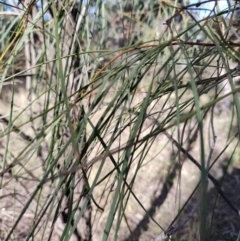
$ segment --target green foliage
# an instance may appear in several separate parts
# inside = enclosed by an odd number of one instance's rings
[[[21,208],[17,207],[17,213],[4,237],[6,241],[15,235],[19,238],[18,228],[31,209],[31,224],[24,235],[25,240],[52,240],[58,226],[58,220],[65,210],[64,198],[68,195],[67,204],[68,214],[65,215],[65,225],[58,234],[58,240],[69,240],[73,235],[77,236],[78,223],[83,220],[86,212],[92,212],[88,229],[92,231],[99,228],[97,223],[101,220],[98,240],[125,240],[128,236],[137,240],[144,231],[151,230],[143,239],[161,240],[158,234],[165,230],[166,235],[175,234],[183,228],[175,229],[177,222],[195,195],[200,195],[198,204],[201,211],[196,240],[207,240],[217,234],[211,231],[213,221],[209,222],[207,199],[208,186],[207,179],[212,181],[219,194],[235,213],[235,207],[223,193],[220,185],[209,173],[225,153],[228,146],[233,147],[228,159],[238,152],[238,131],[240,123],[239,89],[233,79],[239,75],[239,67],[233,69],[230,57],[239,62],[237,50],[238,42],[229,37],[238,34],[238,27],[232,26],[223,16],[224,12],[198,22],[193,15],[174,2],[163,2],[163,4],[132,4],[120,0],[117,6],[97,0],[95,4],[95,15],[88,14],[89,4],[78,3],[73,6],[73,2],[67,1],[62,5],[47,2],[34,14],[36,2],[32,1],[21,10],[15,20],[5,17],[6,24],[1,30],[1,88],[4,92],[4,83],[14,81],[9,95],[12,103],[5,113],[0,112],[3,122],[3,127],[0,133],[3,150],[3,161],[1,175],[1,189],[6,190],[12,182],[17,191],[24,186],[26,194]],[[137,190],[142,190],[139,181],[143,172],[149,179],[153,178],[150,169],[162,169],[161,178],[164,183],[163,196],[178,182],[181,187],[180,174],[184,164],[191,161],[199,170],[199,179],[187,198],[176,198],[179,208],[172,219],[163,224],[154,217],[157,207],[161,206],[157,201],[153,209],[147,207],[155,201],[144,202]],[[23,74],[27,74],[24,92],[27,97],[24,104],[19,109],[19,97],[15,92],[14,80]],[[133,205],[148,222],[134,224],[128,213]],[[212,158],[217,133],[223,134],[227,132],[218,150],[221,155]],[[219,119],[218,110],[229,113],[223,125]],[[45,21],[42,15],[47,11],[52,14],[51,20]],[[222,83],[228,78],[230,88],[224,92]],[[164,163],[154,162],[152,155],[159,159],[164,155]],[[200,32],[206,36],[202,42],[197,41]],[[221,103],[229,103],[229,109],[221,109]],[[84,179],[84,185],[77,191],[77,185]],[[177,22],[177,16],[181,16],[182,22]],[[155,146],[157,150],[153,155],[151,150]],[[195,156],[189,154],[195,147]],[[229,96],[234,99],[229,102]]]

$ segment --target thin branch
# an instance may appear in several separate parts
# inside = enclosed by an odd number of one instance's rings
[[[18,134],[25,140],[28,142],[32,142],[33,141],[32,137],[31,137],[28,135],[24,133],[24,132],[14,125],[11,125],[11,122],[10,124],[12,127],[12,129],[11,127],[12,131]],[[7,119],[0,114],[0,121],[1,121],[8,126],[9,126],[9,123],[8,119]]]
[[[233,204],[224,193],[221,188],[219,183],[209,172],[208,174],[208,178],[211,180],[219,194],[232,209],[236,214],[240,216],[240,212]],[[176,147],[183,153],[187,156],[189,160],[191,160],[201,171],[201,165],[197,162],[195,158],[194,158],[180,145],[176,142],[176,140],[165,131],[166,132],[163,132]]]

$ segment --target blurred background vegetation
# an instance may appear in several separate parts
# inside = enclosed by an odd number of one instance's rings
[[[240,240],[239,222],[240,194],[239,129],[240,124],[239,79],[240,64],[239,47],[239,5],[237,1],[197,1],[148,0],[116,1],[23,0],[19,1],[1,1],[0,6],[0,143],[1,171],[0,240],[125,240],[202,240]]]

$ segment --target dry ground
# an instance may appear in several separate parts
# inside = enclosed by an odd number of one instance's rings
[[[177,214],[180,207],[186,202],[199,180],[200,174],[199,169],[183,155],[178,153],[177,149],[164,134],[160,134],[148,147],[149,149],[135,181],[133,191],[149,213],[162,228],[167,229]],[[0,238],[3,239],[30,195],[36,187],[38,178],[43,174],[42,161],[34,151],[21,158],[19,165],[12,170],[13,176],[7,173],[2,180],[0,211]],[[134,240],[150,240],[159,235],[162,231],[148,216],[131,195],[125,212],[127,224],[124,220],[117,235],[117,240],[127,241]],[[237,236],[240,230],[239,218],[219,196],[215,209],[214,207],[216,192],[209,181],[209,222],[214,208],[212,231],[213,235],[211,240],[237,240]],[[231,159],[231,167],[224,179],[223,186],[224,192],[240,210],[240,164],[238,150],[232,158],[231,155],[237,141],[237,137],[221,156],[213,167],[211,172],[219,181],[223,173],[223,166]],[[109,180],[100,184],[95,190],[93,194],[100,207],[104,207],[104,212],[99,211],[93,204],[93,240],[99,240],[102,235],[111,201],[114,192],[110,192],[110,186],[114,180],[115,176],[111,176]],[[228,109],[224,109],[219,113],[215,113],[214,123],[216,136],[217,137],[211,161],[216,158],[226,145],[230,122]],[[15,230],[15,240],[24,240],[27,232],[33,223],[35,210],[42,208],[41,198],[44,201],[47,197],[43,191],[40,201],[34,200],[24,215],[22,220]],[[172,240],[197,240],[197,235],[199,228],[199,212],[197,211],[186,225]],[[14,133],[10,135],[7,159],[8,165],[28,143]],[[15,94],[14,103],[14,117],[29,103],[25,90],[21,86]],[[0,114],[5,115],[9,113],[11,100],[9,95],[11,92],[9,88],[5,88],[2,94],[0,102]],[[199,195],[197,191],[174,226],[180,224],[198,203]],[[204,126],[206,142],[206,160],[209,156],[212,142],[210,131],[210,117],[206,117]],[[187,141],[183,146],[190,149],[190,153],[196,160],[200,161],[199,136],[189,147]],[[43,222],[35,240],[40,240],[43,233],[47,234],[50,230],[49,224],[45,227]],[[133,162],[128,177],[130,181],[135,173],[138,163],[137,155]],[[0,156],[3,158],[7,140],[4,136],[0,141]],[[30,136],[35,135],[30,122],[21,129]],[[59,221],[52,240],[59,240],[59,236],[63,227]],[[107,158],[101,177],[114,167]],[[122,135],[121,140],[117,140],[113,148],[124,142],[129,130],[127,129]],[[195,129],[186,128],[184,135],[190,137],[194,136]],[[94,178],[98,167],[100,163],[96,163],[91,172],[90,181]],[[92,117],[93,123],[97,121],[99,114],[104,112],[104,106]],[[151,112],[161,110],[161,102],[157,102]],[[22,115],[16,124],[18,125],[27,120],[28,116]],[[145,94],[139,93],[135,98],[136,103],[143,98]],[[149,132],[150,119],[145,122],[145,131]],[[89,159],[95,156],[97,152],[96,146]],[[114,228],[109,239],[114,240]],[[0,122],[2,129],[7,128],[5,124]],[[14,178],[14,175],[26,177],[24,178]],[[201,101],[208,101],[206,95]],[[115,221],[112,227],[116,227],[117,223]],[[45,193],[49,191],[47,185]],[[173,136],[177,138],[175,131]],[[131,227],[131,234],[128,232]],[[34,123],[36,128],[38,123]]]

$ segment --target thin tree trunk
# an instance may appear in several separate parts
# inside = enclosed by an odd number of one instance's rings
[[[57,103],[62,103],[58,113],[54,113],[54,115],[58,114],[62,111],[66,113],[57,129],[58,143],[59,152],[67,142],[69,144],[57,167],[59,171],[65,171],[70,168],[81,163],[86,160],[87,145],[86,138],[85,122],[84,118],[85,112],[83,104],[80,103],[72,104],[78,91],[84,83],[80,82],[80,77],[84,68],[79,68],[81,64],[78,55],[81,49],[78,37],[78,33],[86,11],[86,7],[81,1],[74,6],[67,5],[67,1],[62,1],[56,0],[55,6],[51,5],[49,10],[52,15],[53,21],[53,28],[59,28],[53,34],[59,34],[59,46],[57,46],[57,41],[52,43],[52,47],[46,50],[47,75],[54,81],[57,87],[57,91],[60,95],[51,99]],[[60,198],[53,223],[55,225],[57,219],[61,219],[65,226],[64,230],[62,234],[66,240],[65,236],[71,236],[71,241],[88,241],[92,239],[91,216],[92,211],[90,198],[88,194],[89,187],[88,182],[88,170],[83,169],[75,173],[69,174],[65,179],[61,187],[61,193],[59,193]],[[29,54],[29,45],[26,44],[26,50],[28,64],[29,68],[36,65],[35,56]],[[37,9],[35,5],[31,8],[32,1],[26,0],[21,2],[32,11],[31,15],[36,15]],[[38,32],[40,41],[44,41],[42,33]],[[31,48],[31,54],[35,53]],[[54,98],[59,98],[58,102]]]
[[[63,221],[70,230],[69,234],[73,228],[74,235],[71,237],[71,241],[90,241],[92,237],[91,218],[91,214],[92,210],[90,198],[88,200],[88,183],[87,170],[82,169],[82,170],[72,174],[66,177],[65,188],[64,186],[65,197],[63,201],[61,216]],[[81,73],[79,66],[78,51],[79,53],[80,45],[76,46],[77,40],[77,35],[79,27],[86,9],[82,8],[80,13],[78,16],[74,16],[75,8],[69,10],[68,17],[64,16],[64,21],[65,21],[61,35],[62,61],[62,65],[65,72],[66,80],[65,78],[67,97],[71,96],[76,93],[83,83],[79,83],[79,77]],[[61,146],[68,142],[73,134],[77,140],[77,145],[74,147],[74,140],[70,145],[66,152],[64,163],[71,159],[70,165],[66,165],[70,168],[75,165],[78,165],[83,162],[87,150],[86,141],[86,130],[79,127],[84,126],[84,117],[85,113],[84,106],[81,104],[75,104],[70,112],[71,123],[67,123],[70,119],[66,118],[66,122],[63,128],[58,130],[61,132],[59,136],[64,136],[64,138],[60,138],[63,142]],[[58,3],[58,12],[60,12],[61,5]],[[78,220],[81,212],[83,212],[83,214],[79,221]],[[74,96],[70,99],[68,100],[74,100]],[[61,164],[58,168],[61,169]]]

